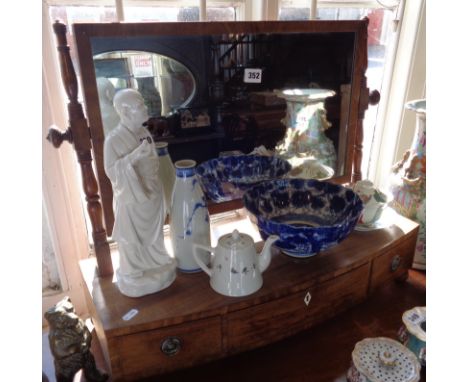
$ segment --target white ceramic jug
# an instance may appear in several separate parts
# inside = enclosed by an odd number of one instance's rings
[[[280,238],[275,235],[270,236],[266,241],[260,256],[256,253],[254,241],[249,235],[234,230],[231,234],[226,234],[219,239],[217,247],[215,248],[196,243],[193,244],[194,258],[198,264],[210,277],[210,285],[217,292],[223,295],[235,297],[250,295],[260,289],[263,283],[262,274],[270,264],[271,258],[271,245]],[[213,256],[210,269],[199,255],[199,249],[209,251]]]
[[[177,261],[177,266],[181,272],[196,272],[201,271],[194,259],[192,254],[193,242],[208,245],[210,244],[210,221],[206,201],[195,173],[195,168],[196,162],[192,160],[180,160],[175,162],[176,172],[176,178],[173,191],[170,215],[170,234],[174,255]],[[208,264],[210,259],[210,254],[206,251],[201,251],[201,255],[204,263]]]

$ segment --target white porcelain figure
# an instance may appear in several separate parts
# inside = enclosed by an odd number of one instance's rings
[[[150,133],[142,124],[148,119],[147,110],[142,97],[135,89],[125,89],[117,93],[114,99],[114,106],[120,116],[120,124],[107,135],[104,145],[104,166],[113,188],[115,221],[112,236],[118,245],[120,263],[116,272],[118,289],[126,296],[137,297],[156,292],[167,287],[174,281],[176,264],[174,259],[169,256],[164,245],[163,227],[164,223],[164,207],[163,188],[158,176],[159,160]]]
[[[97,81],[97,85],[102,124],[103,124],[104,135],[107,136],[109,132],[117,126],[120,122],[120,118],[113,105],[113,99],[115,95],[115,89],[112,83],[107,78],[103,77],[98,77],[96,81]]]
[[[194,243],[210,246],[210,224],[208,210],[206,204],[206,200],[202,191],[195,173],[195,168],[196,162],[192,160],[187,159],[175,162],[176,176],[172,198],[170,214],[170,233],[174,254],[177,261],[177,267],[183,272],[197,272],[202,270],[194,260],[192,248]],[[205,250],[200,250],[200,259],[207,265],[210,260],[210,253]]]
[[[356,182],[353,187],[353,191],[360,197],[363,202],[364,208],[358,221],[358,225],[362,225],[370,227],[378,221],[382,215],[383,210],[387,206],[388,200],[387,196],[382,192],[375,188],[373,183],[368,180],[362,180]]]
[[[248,235],[235,230],[230,234],[224,235],[219,240],[216,248],[195,243],[193,247],[195,260],[199,265],[210,277],[210,285],[217,292],[223,295],[235,297],[244,296],[254,293],[260,289],[263,283],[262,274],[269,266],[271,259],[271,245],[280,237],[275,235],[270,236],[265,243],[262,252],[258,255],[255,249],[254,240]],[[214,255],[212,262],[211,268],[207,267],[205,261],[199,257],[200,250],[205,250]]]
[[[162,182],[164,194],[165,207],[165,211],[166,215],[168,214],[170,209],[171,203],[172,194],[174,186],[175,180],[175,168],[170,157],[167,147],[168,147],[168,142],[156,142],[155,145],[159,159],[160,164],[159,171],[159,176]]]

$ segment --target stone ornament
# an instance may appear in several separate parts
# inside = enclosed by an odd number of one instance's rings
[[[167,252],[164,244],[163,227],[165,218],[164,195],[162,183],[159,177],[159,160],[154,143],[149,132],[143,125],[148,119],[147,109],[139,92],[133,89],[125,89],[118,92],[114,98],[114,106],[120,117],[120,124],[107,135],[104,144],[104,163],[105,171],[112,184],[114,199],[114,209],[115,221],[112,234],[113,239],[117,242],[119,251],[119,267],[116,272],[118,288],[122,294],[131,297],[137,297],[157,292],[167,287],[174,281],[176,274],[176,262]]]
[[[54,359],[55,373],[57,382],[72,382],[76,373],[82,368],[87,381],[96,382],[102,382],[108,380],[108,375],[97,369],[95,360],[90,350],[91,346],[92,337],[90,332],[81,318],[76,315],[74,307],[69,297],[66,297],[59,302],[45,313],[45,318],[49,325],[49,344]]]

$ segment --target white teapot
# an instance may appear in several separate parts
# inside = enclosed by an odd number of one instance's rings
[[[248,235],[235,230],[232,233],[224,235],[219,239],[217,247],[215,248],[210,247],[196,243],[193,244],[193,249],[194,259],[202,269],[205,272],[210,276],[210,285],[217,292],[223,295],[235,297],[250,295],[260,289],[263,283],[262,274],[269,266],[271,259],[271,245],[280,238],[275,235],[270,236],[266,241],[260,255],[256,254],[254,240]],[[210,268],[199,258],[197,248],[208,251],[213,255]]]

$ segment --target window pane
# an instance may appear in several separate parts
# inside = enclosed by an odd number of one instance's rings
[[[172,7],[166,7],[152,6],[154,7],[144,6],[139,7],[137,6],[127,6],[124,8],[125,20],[131,22],[149,21],[162,22],[172,22],[177,21],[177,17],[180,8],[176,6]]]
[[[393,34],[391,29],[392,21],[394,16],[392,11],[387,9],[369,8],[359,7],[359,1],[355,1],[353,5],[350,1],[330,6],[330,0],[327,4],[319,1],[319,6],[317,10],[317,18],[321,20],[357,20],[367,17],[369,18],[368,37],[368,68],[366,73],[367,79],[367,84],[370,90],[377,90],[382,93],[382,84],[385,67],[386,58],[389,53],[388,51]],[[364,121],[364,135],[363,148],[362,171],[364,177],[367,175],[368,165],[377,117],[378,105],[376,106],[370,106],[366,113]],[[280,7],[279,20],[307,20],[310,16],[310,1],[296,0],[281,0]]]
[[[279,12],[278,19],[286,21],[287,20],[310,20],[310,8],[311,0],[281,0],[279,6]]]
[[[382,84],[385,67],[385,63],[393,33],[391,29],[392,21],[394,16],[392,11],[384,9],[354,8],[319,8],[317,12],[317,17],[324,20],[357,20],[365,17],[369,17],[368,36],[368,68],[366,72],[367,81],[367,85],[370,90],[377,90],[382,93]],[[363,150],[362,169],[363,177],[366,177],[369,163],[371,148],[373,142],[374,132],[376,125],[378,109],[378,106],[369,106],[364,119],[364,133]]]
[[[43,204],[42,209],[42,291],[43,295],[48,295],[60,292],[62,288],[59,276],[55,252],[53,248],[49,223],[46,211]]]
[[[70,53],[74,67],[77,72],[77,76],[79,77],[79,67],[76,52],[77,51],[72,33],[71,25],[74,23],[85,22],[95,23],[96,22],[117,22],[117,17],[115,7],[109,6],[50,6],[49,11],[51,22],[55,22],[57,20],[67,25],[67,41],[70,47]],[[81,100],[81,92],[79,95],[79,100]]]

